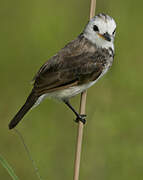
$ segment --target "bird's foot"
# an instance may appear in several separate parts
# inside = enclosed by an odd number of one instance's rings
[[[75,121],[77,124],[80,120],[84,125],[86,123],[86,119],[85,119],[87,115],[83,114],[82,114],[78,116],[77,117]]]

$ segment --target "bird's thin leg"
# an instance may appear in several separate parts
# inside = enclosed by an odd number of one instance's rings
[[[76,118],[75,122],[79,122],[80,120],[84,125],[86,122],[85,117],[87,116],[83,114],[81,115],[75,110],[69,102],[68,100],[65,101],[64,99],[64,103],[73,111],[77,118]]]

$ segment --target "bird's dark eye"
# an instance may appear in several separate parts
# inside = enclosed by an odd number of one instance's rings
[[[93,27],[93,30],[98,32],[99,30],[97,26],[95,24]]]
[[[114,35],[116,31],[116,29],[115,29],[112,34]]]

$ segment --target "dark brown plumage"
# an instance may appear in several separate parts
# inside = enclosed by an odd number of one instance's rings
[[[44,94],[49,93],[56,91],[65,89],[71,87],[84,84],[89,82],[94,81],[102,74],[103,70],[107,64],[108,63],[112,63],[113,55],[114,54],[110,54],[108,50],[104,49],[98,48],[81,35],[79,37],[68,44],[62,49],[54,56],[45,63],[40,69],[35,76],[33,80],[34,82],[34,86],[32,90],[32,92],[27,99],[25,104],[24,105],[12,120],[9,125],[10,129],[14,128],[23,117],[31,108],[36,102],[39,97]],[[111,62],[108,60],[111,59]]]
[[[109,53],[109,51],[105,49],[99,49],[85,38],[82,35],[78,37],[78,38],[71,42],[62,49],[59,53],[54,56],[42,66],[34,78],[35,82],[34,83],[34,88],[33,90],[37,96],[59,90],[63,90],[63,89],[77,85],[81,85],[88,82],[96,80],[100,75],[108,62],[107,59],[113,58]]]
[[[38,98],[38,97],[34,95],[36,94],[32,91],[28,97],[25,103],[21,108],[19,111],[11,121],[9,125],[9,129],[11,129],[15,127],[24,116],[32,107],[34,105]]]

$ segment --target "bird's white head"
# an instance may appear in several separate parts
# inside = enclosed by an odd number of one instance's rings
[[[104,48],[109,49],[107,48],[112,48],[114,51],[114,39],[116,31],[116,24],[113,18],[105,14],[102,13],[92,18],[86,26],[83,33],[85,37],[98,47]]]

